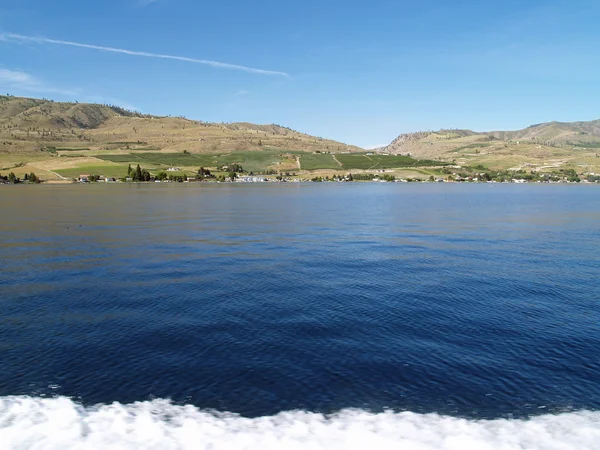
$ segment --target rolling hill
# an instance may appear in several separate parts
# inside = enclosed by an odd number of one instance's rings
[[[86,170],[112,176],[120,176],[129,163],[142,163],[152,168],[163,168],[172,165],[193,168],[205,163],[239,162],[261,170],[300,170],[302,155],[310,155],[341,152],[346,153],[362,152],[361,148],[299,132],[277,124],[261,125],[246,123],[212,123],[192,120],[182,117],[163,117],[143,114],[111,105],[56,102],[49,100],[8,96],[0,96],[0,172],[10,170],[18,175],[33,170],[46,179],[59,179]],[[339,167],[330,154],[324,158],[324,168],[331,166]]]
[[[399,135],[388,147],[368,152],[358,147],[306,134],[277,124],[259,125],[245,122],[233,123],[210,123],[179,117],[165,117],[143,114],[111,105],[55,102],[51,100],[6,96],[0,96],[0,173],[12,171],[18,176],[33,172],[45,180],[69,180],[85,172],[113,177],[124,177],[128,165],[140,164],[142,168],[155,172],[177,167],[180,173],[194,175],[200,166],[215,168],[233,163],[240,164],[250,172],[320,172],[393,170],[398,177],[425,177],[441,175],[443,166],[482,167],[492,170],[520,169],[530,171],[550,171],[574,169],[579,173],[600,173],[600,121],[566,123],[552,122],[534,125],[522,130],[481,132],[461,129],[419,132]]]
[[[260,150],[265,147],[277,148],[285,150],[313,151],[331,149],[342,151],[361,151],[358,147],[298,132],[279,125],[257,125],[249,123],[213,123],[191,120],[181,117],[159,117],[126,110],[116,106],[96,104],[64,103],[47,100],[6,96],[0,96],[0,137],[3,141],[0,150],[8,152],[25,151],[34,151],[50,147],[79,147],[94,150],[115,150],[123,146],[152,147],[167,152],[185,150],[194,153],[221,151],[226,152],[238,150]]]
[[[403,134],[399,136],[387,146],[380,149],[382,153],[410,155],[417,158],[428,158],[452,162],[458,165],[481,165],[497,169],[522,168],[526,167],[540,170],[558,168],[573,168],[579,171],[600,171],[600,119],[595,121],[566,123],[560,122],[552,122],[533,125],[522,130],[479,132],[468,130],[441,130]]]

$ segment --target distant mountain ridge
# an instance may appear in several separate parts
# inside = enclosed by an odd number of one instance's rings
[[[510,131],[500,131],[478,132],[470,130],[453,130],[449,129],[436,131],[423,131],[412,133],[401,134],[388,145],[382,148],[382,152],[395,154],[410,153],[420,156],[441,156],[444,152],[455,150],[464,145],[464,138],[469,138],[470,141],[483,143],[496,140],[510,142],[519,141],[556,148],[575,147],[588,147],[596,148],[600,143],[600,120],[567,123],[556,121],[532,125],[522,130]],[[439,150],[437,155],[431,154],[434,146]],[[446,145],[433,145],[444,141]]]
[[[57,176],[53,171],[82,170],[87,174],[91,169],[112,173],[118,172],[122,161],[134,163],[142,161],[145,153],[152,152],[153,161],[164,161],[158,154],[167,154],[175,166],[211,155],[236,162],[245,161],[245,165],[285,171],[310,168],[346,170],[342,153],[365,152],[364,170],[377,166],[372,153],[407,155],[419,159],[439,161],[441,165],[483,167],[492,169],[547,170],[574,169],[579,173],[600,172],[600,120],[573,123],[551,122],[533,125],[522,130],[478,132],[466,129],[448,129],[402,134],[387,146],[366,152],[359,147],[299,132],[278,124],[228,123],[211,123],[179,117],[149,115],[112,105],[71,102],[57,102],[50,100],[8,96],[0,96],[0,169],[22,171],[34,169],[46,177]]]

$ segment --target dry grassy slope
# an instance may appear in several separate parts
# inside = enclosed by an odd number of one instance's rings
[[[385,147],[380,151],[396,154],[408,154],[421,158],[440,159],[466,165],[482,164],[495,168],[521,168],[530,167],[536,169],[575,168],[579,171],[600,171],[600,120],[594,121],[569,123],[553,122],[535,125],[522,130],[512,131],[475,132],[468,130],[442,130],[435,132],[422,132],[399,135],[389,146]]]
[[[166,152],[177,152],[185,150],[192,152],[229,152],[239,150],[258,150],[269,147],[287,150],[313,151],[318,150],[359,151],[360,148],[329,140],[311,136],[277,125],[256,125],[248,123],[214,124],[180,118],[149,116],[106,105],[53,102],[46,100],[0,96],[0,153],[23,153],[34,152],[50,146],[56,147],[87,148],[92,152],[122,149],[130,150],[156,148]]]
[[[469,143],[499,140],[508,143],[512,141],[521,141],[542,146],[560,148],[573,148],[575,143],[580,149],[587,144],[594,146],[600,144],[600,119],[595,121],[566,123],[558,122],[552,122],[534,125],[522,130],[512,131],[475,132],[468,130],[442,130],[434,132],[423,132],[402,134],[382,151],[394,153],[412,153],[416,155],[422,154],[428,156],[439,156],[448,150],[453,150]],[[438,144],[435,148],[430,148],[432,142]]]
[[[158,148],[165,152],[180,152],[185,150],[194,153],[231,152],[245,150],[260,150],[266,148],[305,151],[327,150],[346,151],[361,151],[358,147],[350,146],[334,141],[308,135],[275,125],[229,124],[204,123],[180,118],[151,118],[113,117],[98,127],[87,132],[86,137],[96,144],[89,147],[99,150],[110,150],[124,147],[124,145],[115,143],[130,142],[129,149]]]
[[[523,130],[508,132],[499,132],[489,133],[503,139],[529,139],[540,140],[547,144],[557,146],[573,143],[600,142],[600,120],[594,120],[596,121],[567,123],[553,122],[535,125],[529,127]]]
[[[132,116],[142,116],[137,113],[127,111],[121,108],[112,106],[91,104],[65,103],[36,99],[0,96],[0,126],[24,130],[31,128],[42,128],[58,132],[62,130],[74,128],[85,129],[97,127],[113,116],[121,115]]]

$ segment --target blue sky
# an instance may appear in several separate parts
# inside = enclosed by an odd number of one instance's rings
[[[194,0],[20,0],[16,2],[0,1],[0,91],[18,95],[117,104],[147,113],[181,115],[204,121],[275,123],[313,134],[367,147],[387,144],[400,133],[441,128],[516,129],[540,122],[600,119],[600,3],[596,0],[461,0],[379,1],[328,0],[278,1],[273,0],[201,2]]]

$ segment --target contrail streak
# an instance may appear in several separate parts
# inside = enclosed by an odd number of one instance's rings
[[[41,44],[49,44],[69,46],[129,55],[153,58],[175,60],[206,65],[217,68],[236,70],[265,75],[272,75],[289,77],[289,73],[267,70],[220,62],[216,61],[206,60],[177,56],[136,51],[124,49],[94,45],[39,37],[26,36],[12,33],[4,33],[0,35],[0,40],[11,41],[31,42]]]

